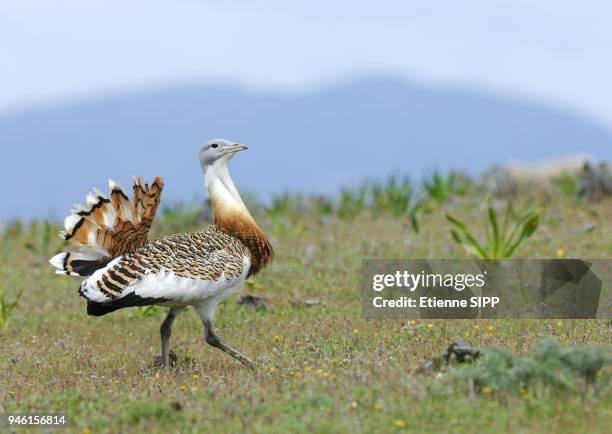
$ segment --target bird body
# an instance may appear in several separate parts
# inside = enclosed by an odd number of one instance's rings
[[[110,311],[133,304],[159,304],[165,306],[185,306],[227,293],[227,287],[238,287],[245,279],[251,264],[249,251],[238,239],[213,225],[199,232],[173,235],[158,239],[136,250],[114,259],[105,267],[98,270],[81,284],[78,292],[89,300],[89,310],[100,312],[106,309]]]
[[[217,306],[235,293],[246,278],[260,271],[273,258],[273,248],[248,211],[229,175],[228,164],[233,155],[247,147],[218,138],[203,146],[200,155],[200,161],[205,173],[205,182],[213,205],[214,225],[197,232],[172,235],[148,242],[147,235],[159,204],[164,184],[161,177],[156,178],[150,187],[139,178],[134,180],[133,197],[131,202],[119,184],[113,181],[109,182],[110,198],[106,198],[98,189],[87,195],[87,207],[78,206],[66,220],[62,237],[78,247],[79,251],[62,253],[49,260],[60,275],[90,276],[81,283],[78,293],[87,299],[88,315],[101,316],[119,309],[134,306],[157,305],[169,307],[170,311],[162,327],[162,363],[168,364],[168,343],[171,325],[175,317],[188,306],[193,306],[204,324],[207,343],[223,350],[249,367],[254,366],[250,360],[218,339],[212,328],[212,324]]]

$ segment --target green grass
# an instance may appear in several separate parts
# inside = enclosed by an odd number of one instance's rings
[[[523,396],[518,392],[478,394],[449,383],[445,375],[416,373],[425,360],[440,353],[452,340],[461,339],[480,349],[496,345],[526,358],[541,339],[554,336],[564,347],[591,345],[610,347],[610,323],[605,321],[492,320],[418,321],[361,319],[359,270],[361,258],[464,258],[467,253],[452,240],[442,208],[423,215],[419,235],[411,231],[409,219],[388,213],[353,213],[356,204],[346,199],[350,220],[308,214],[285,216],[280,210],[288,205],[278,202],[276,212],[256,215],[277,250],[278,260],[254,281],[247,291],[277,299],[277,307],[259,311],[238,305],[233,298],[219,308],[216,325],[220,336],[257,361],[258,370],[253,374],[224,354],[205,344],[201,324],[192,311],[178,317],[170,345],[180,360],[176,369],[157,370],[152,364],[159,351],[159,328],[163,315],[125,310],[100,318],[86,317],[84,300],[77,295],[78,280],[55,276],[50,268],[39,262],[39,252],[23,247],[29,236],[22,233],[0,265],[0,285],[9,300],[24,292],[5,330],[0,332],[0,403],[5,411],[67,412],[73,432],[249,432],[272,433],[309,432],[333,433],[358,432],[396,433],[401,432],[609,432],[612,416],[608,369],[595,385]],[[562,197],[544,206],[539,228],[517,253],[521,257],[565,257],[604,257],[612,255],[611,202],[581,206]],[[447,205],[471,228],[482,223],[482,198],[468,194]],[[166,233],[170,227],[188,230],[200,224],[201,216],[190,212],[185,223],[174,212],[171,222],[158,222],[154,230]],[[290,301],[317,299],[323,304],[309,308],[293,308]],[[46,250],[54,252],[61,245],[54,236]],[[595,227],[589,233],[578,230],[589,223]],[[300,230],[291,229],[297,220]]]

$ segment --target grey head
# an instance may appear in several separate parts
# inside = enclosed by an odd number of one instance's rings
[[[218,139],[213,139],[202,145],[199,155],[200,162],[203,169],[221,164],[226,165],[234,155],[234,154],[248,148],[243,144],[220,138]]]

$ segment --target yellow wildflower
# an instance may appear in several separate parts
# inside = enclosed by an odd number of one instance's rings
[[[405,421],[401,419],[395,419],[393,423],[395,427],[400,429],[405,427],[406,425]]]
[[[493,393],[493,389],[489,386],[484,386],[481,390],[482,394],[485,395],[489,395]]]

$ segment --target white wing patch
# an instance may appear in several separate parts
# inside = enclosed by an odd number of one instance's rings
[[[227,289],[238,287],[246,278],[250,265],[250,258],[246,255],[243,259],[244,269],[243,273],[238,277],[227,279],[224,272],[217,280],[208,280],[178,276],[172,271],[149,272],[145,276],[130,283],[120,294],[116,299],[133,293],[141,298],[148,298],[165,299],[169,304],[185,305],[194,304],[208,299],[221,297],[220,302],[232,295]],[[113,300],[98,289],[97,282],[107,270],[115,265],[122,257],[118,257],[109,263],[105,268],[98,270],[89,278],[81,284],[81,294],[91,301],[105,303]]]

